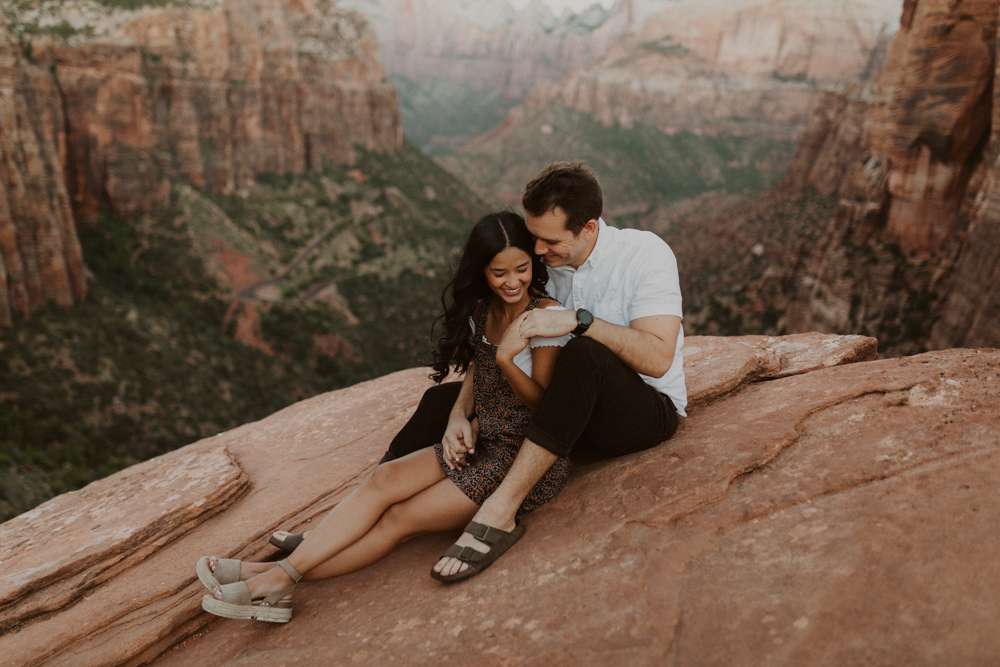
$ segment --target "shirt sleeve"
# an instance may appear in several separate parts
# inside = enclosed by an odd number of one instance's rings
[[[535,348],[549,346],[561,347],[565,346],[567,342],[573,338],[572,334],[568,334],[560,337],[532,337],[529,342],[529,348]],[[559,304],[558,306],[549,306],[544,310],[559,310],[563,311],[568,310]]]
[[[683,318],[682,303],[676,259],[670,247],[663,241],[647,245],[644,259],[637,264],[641,267],[635,276],[635,284],[628,310],[629,321],[651,316],[671,315]]]

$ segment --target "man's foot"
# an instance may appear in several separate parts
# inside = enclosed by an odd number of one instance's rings
[[[504,519],[501,515],[491,512],[485,503],[472,521],[487,526],[509,533],[513,532],[517,526],[516,522],[512,519]],[[444,577],[456,575],[469,569],[470,565],[455,557],[443,556],[434,567],[433,571]],[[468,532],[463,532],[459,539],[455,542],[455,546],[462,547],[469,547],[481,553],[487,553],[491,551],[491,545],[478,539]]]

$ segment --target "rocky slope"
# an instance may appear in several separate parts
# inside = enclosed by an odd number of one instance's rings
[[[974,426],[1000,408],[996,393],[967,381],[976,372],[982,381],[1000,370],[1000,357],[972,353],[876,364],[873,338],[809,335],[780,338],[688,338],[686,356],[692,411],[675,440],[643,454],[578,470],[560,498],[533,517],[526,538],[499,567],[465,585],[441,588],[425,574],[449,536],[416,539],[373,568],[339,580],[306,586],[297,594],[296,619],[286,628],[220,623],[200,611],[201,588],[192,569],[198,555],[209,552],[251,558],[270,556],[265,537],[275,528],[309,525],[363,479],[429,383],[424,369],[414,369],[304,401],[263,420],[195,443],[50,501],[0,526],[0,663],[15,665],[146,664],[155,660],[185,664],[220,664],[271,649],[300,664],[328,664],[331,655],[346,656],[368,651],[368,661],[399,660],[421,664],[497,646],[500,659],[513,661],[540,653],[632,651],[646,663],[670,643],[684,566],[707,566],[762,528],[772,529],[774,519],[793,524],[815,503],[845,499],[855,510],[825,510],[824,521],[838,526],[836,534],[866,528],[854,518],[864,501],[847,491],[868,486],[907,521],[905,499],[891,494],[934,470],[958,468],[995,451],[996,438]],[[806,613],[819,624],[821,615],[787,587],[777,586],[766,596],[784,640],[799,634],[790,624]],[[924,450],[919,439],[872,440],[859,449],[856,432],[887,433],[870,423],[933,425],[943,446]],[[576,599],[587,624],[563,624],[546,613],[541,599]],[[814,545],[791,538],[813,529],[809,523],[788,534],[770,548],[807,549]],[[706,598],[684,601],[685,614],[708,612]],[[490,631],[470,645],[461,636],[483,625]],[[949,492],[948,498],[978,497],[976,489]],[[911,554],[912,571],[922,577],[923,561]],[[855,555],[849,567],[865,572],[866,560]],[[594,523],[581,542],[580,521]],[[640,628],[642,642],[629,634],[628,627]],[[192,642],[164,654],[185,637]],[[554,588],[539,599],[537,586]],[[591,615],[590,604],[608,607]],[[812,473],[795,472],[807,463]]]
[[[722,236],[734,240],[720,257],[703,260],[699,275],[713,275],[714,288],[703,289],[706,281],[692,282],[702,303],[715,299],[720,316],[702,331],[718,331],[721,319],[758,319],[757,331],[859,331],[879,336],[885,351],[901,353],[959,345],[1000,346],[1000,311],[996,281],[998,213],[995,204],[997,140],[994,90],[998,2],[983,0],[955,5],[943,2],[906,2],[899,33],[876,83],[828,97],[813,114],[784,184],[720,218],[677,228],[675,247],[682,255],[686,241],[697,247]],[[788,239],[781,244],[769,241],[776,232]],[[769,310],[769,323],[758,317]],[[793,213],[808,208],[809,217]]]
[[[181,179],[213,191],[233,193],[262,172],[295,173],[320,169],[324,160],[351,162],[355,143],[371,150],[400,147],[403,136],[394,92],[379,64],[375,39],[361,18],[327,1],[259,2],[252,0],[206,0],[195,3],[133,3],[130,10],[92,0],[64,3],[53,0],[39,3],[22,1],[3,4],[8,31],[1,33],[4,95],[4,183],[11,212],[6,214],[4,254],[9,280],[4,298],[24,313],[49,298],[65,304],[85,294],[82,267],[67,194],[78,221],[92,223],[102,205],[123,216],[161,209],[170,202],[172,181]],[[9,238],[20,239],[16,251]]]

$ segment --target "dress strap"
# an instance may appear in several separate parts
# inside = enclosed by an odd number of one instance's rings
[[[526,306],[525,311],[531,310],[537,307],[542,299],[552,299],[552,297],[545,292],[541,291],[536,294],[529,300],[529,304]]]
[[[486,330],[486,323],[489,311],[492,301],[492,297],[480,300],[478,316],[476,320],[476,328],[477,338],[484,339]]]

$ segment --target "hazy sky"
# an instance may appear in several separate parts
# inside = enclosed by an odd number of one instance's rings
[[[552,9],[554,14],[558,16],[565,7],[575,11],[580,11],[598,2],[606,8],[610,8],[613,4],[614,0],[544,0]],[[519,9],[527,5],[530,0],[509,0],[515,8]]]

